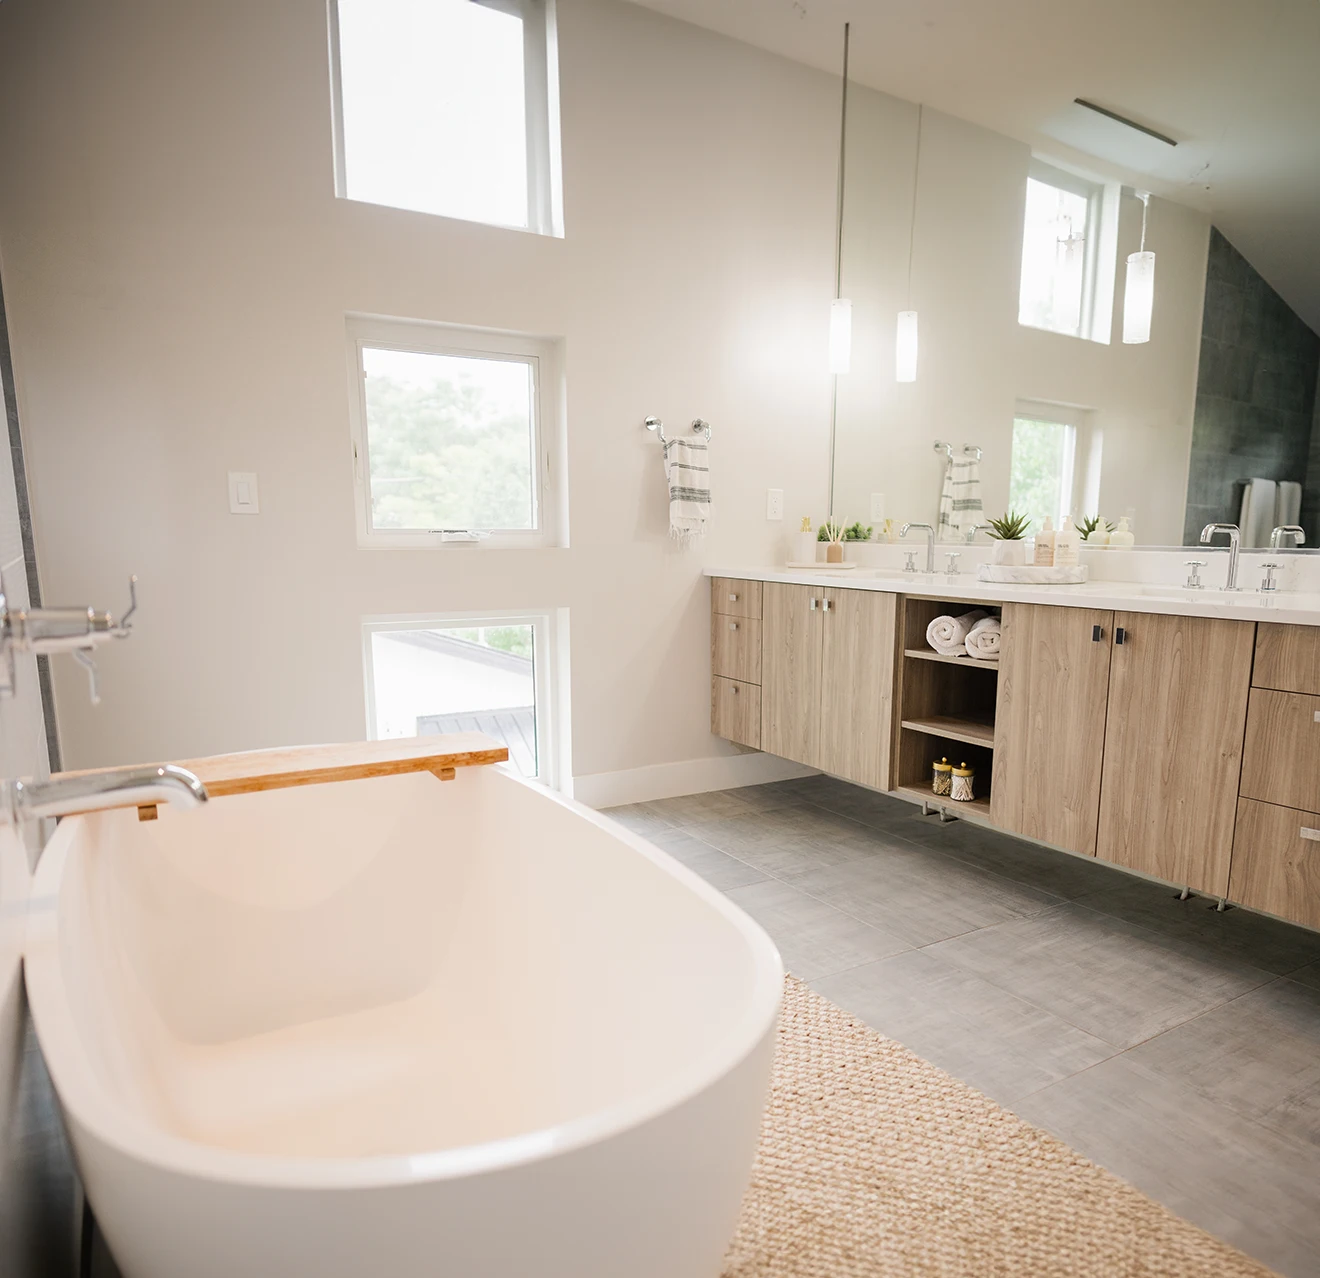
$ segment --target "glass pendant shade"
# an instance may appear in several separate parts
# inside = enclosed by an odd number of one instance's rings
[[[1155,254],[1151,251],[1141,251],[1129,255],[1127,259],[1122,341],[1126,344],[1144,343],[1150,341],[1155,263]]]
[[[898,313],[896,341],[896,378],[898,382],[915,382],[917,373],[918,339],[917,311],[904,311]]]
[[[852,329],[852,305],[850,299],[838,298],[832,302],[830,314],[829,339],[829,371],[834,374],[848,374],[850,367]]]

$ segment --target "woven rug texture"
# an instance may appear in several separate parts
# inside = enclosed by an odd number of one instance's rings
[[[894,1278],[1007,1275],[1070,1278],[1265,1278],[1273,1272],[1191,1224],[1062,1143],[867,1026],[789,976],[779,1029],[771,1094],[752,1178],[723,1278]]]

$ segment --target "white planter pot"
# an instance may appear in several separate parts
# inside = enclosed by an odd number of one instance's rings
[[[1018,540],[1006,540],[998,539],[993,542],[992,564],[1004,566],[1023,566],[1026,562],[1026,549],[1025,542]]]

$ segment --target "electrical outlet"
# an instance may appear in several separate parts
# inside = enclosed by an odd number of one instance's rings
[[[782,521],[784,517],[784,490],[775,488],[767,489],[767,500],[766,517],[768,521]]]
[[[874,524],[883,523],[886,517],[885,510],[885,493],[872,493],[870,497],[870,521]]]

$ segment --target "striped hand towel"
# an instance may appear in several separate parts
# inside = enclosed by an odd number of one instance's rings
[[[670,440],[664,445],[664,458],[670,498],[670,535],[676,538],[683,539],[703,535],[710,517],[710,496],[708,454],[709,442],[698,435]]]
[[[979,465],[974,459],[949,459],[946,464],[939,508],[939,523],[937,538],[940,542],[950,542],[964,539],[967,532],[982,522],[984,513],[980,490]]]

